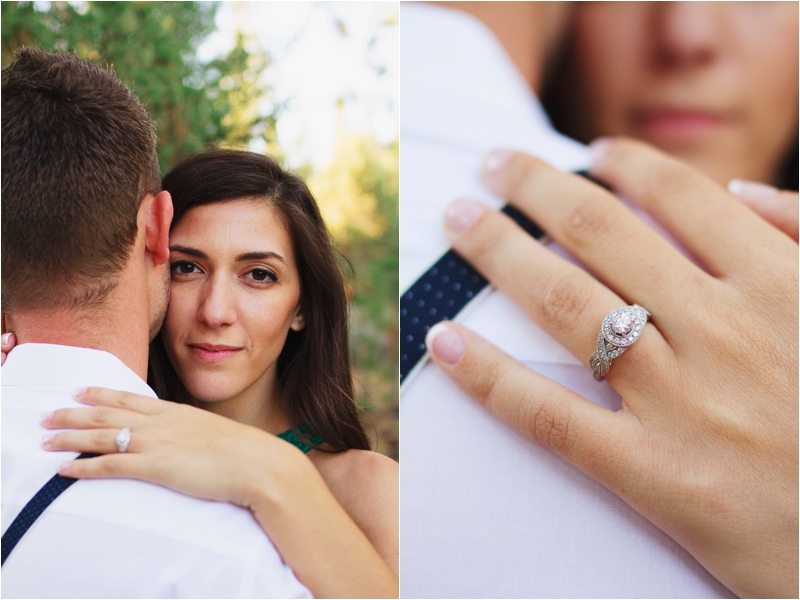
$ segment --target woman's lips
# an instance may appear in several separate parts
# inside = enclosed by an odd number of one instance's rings
[[[209,362],[219,362],[231,357],[239,352],[244,348],[223,345],[201,344],[189,344],[189,347],[194,355],[204,361]]]
[[[638,110],[634,115],[634,124],[644,137],[662,140],[685,141],[692,141],[709,134],[721,127],[730,123],[731,119],[723,114],[699,110],[670,109]]]

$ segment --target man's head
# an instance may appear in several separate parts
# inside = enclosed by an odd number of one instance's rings
[[[41,309],[70,310],[102,306],[115,289],[138,248],[146,253],[152,251],[146,228],[152,224],[154,205],[163,205],[153,123],[137,97],[109,70],[103,70],[67,53],[51,54],[35,48],[22,48],[2,74],[2,306],[7,313]],[[167,298],[163,284],[150,268],[138,269],[145,274],[142,284],[150,288],[150,323],[163,316]],[[159,273],[167,267],[159,258],[155,262]]]

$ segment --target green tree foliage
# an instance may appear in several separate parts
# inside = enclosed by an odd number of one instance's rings
[[[268,90],[259,82],[259,74],[269,65],[269,57],[240,35],[233,50],[227,56],[204,63],[197,58],[197,47],[213,31],[217,4],[201,2],[104,2],[66,3],[3,2],[0,6],[2,33],[2,65],[7,65],[12,59],[15,50],[24,45],[36,45],[48,50],[72,51],[85,60],[100,65],[112,64],[118,76],[130,86],[143,102],[158,125],[158,148],[162,170],[167,170],[182,158],[205,150],[211,146],[243,147],[255,136],[264,136],[270,143],[274,137],[275,116],[260,114],[258,102]]]

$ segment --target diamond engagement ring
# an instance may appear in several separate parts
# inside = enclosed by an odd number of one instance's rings
[[[590,365],[593,371],[594,378],[598,381],[603,381],[610,368],[612,359],[616,358],[626,351],[628,346],[632,345],[639,337],[650,315],[648,311],[639,305],[635,305],[619,308],[612,311],[604,318],[597,340],[597,350],[590,358]]]
[[[130,440],[130,429],[126,428],[122,428],[116,437],[116,441],[117,449],[119,453],[126,453]]]

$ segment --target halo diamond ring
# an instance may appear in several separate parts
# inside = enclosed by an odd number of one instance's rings
[[[117,449],[119,453],[126,453],[130,440],[130,429],[126,428],[122,428],[116,437],[116,441]]]
[[[597,340],[597,350],[590,358],[590,365],[593,371],[594,378],[598,381],[603,381],[609,370],[613,359],[618,357],[639,338],[650,315],[649,311],[638,305],[634,304],[611,311],[604,319]]]

